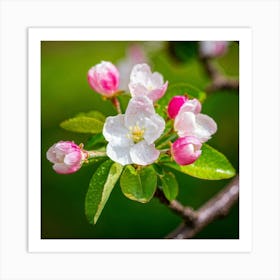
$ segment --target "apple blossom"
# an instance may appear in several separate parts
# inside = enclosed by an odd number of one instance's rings
[[[132,97],[146,96],[153,101],[157,100],[163,96],[167,90],[168,82],[164,83],[163,78],[161,74],[157,72],[152,73],[149,66],[144,63],[142,64],[138,64],[134,66],[131,72],[130,76],[130,80],[129,87]]]
[[[85,159],[87,157],[87,153],[84,151],[77,145],[73,142],[69,141],[61,141],[57,143],[56,143],[51,147],[48,150],[46,156],[47,154],[47,159],[54,164],[53,168],[57,173],[62,174],[68,174],[73,173],[80,169],[82,165],[82,163]]]
[[[111,62],[103,61],[102,62],[89,69],[87,76],[89,84],[91,87],[93,89],[98,93],[104,96],[109,97],[113,96],[117,91],[119,86],[119,72],[115,65],[114,66]]]
[[[106,140],[109,142],[106,149],[107,155],[113,160],[123,165],[130,164],[147,165],[153,163],[159,156],[160,152],[155,147],[154,141],[160,137],[165,127],[165,123],[162,117],[155,113],[152,101],[145,96],[132,98],[129,102],[125,114],[120,114],[116,116],[107,117],[103,129],[103,134]]]
[[[172,144],[171,149],[171,154],[175,161],[180,165],[186,165],[191,164],[198,159],[198,158],[201,154],[201,147],[202,145],[199,139],[193,136],[188,136],[180,138],[179,138]]]
[[[228,47],[228,42],[226,41],[201,41],[199,46],[200,48],[200,52],[203,57],[215,57],[224,55],[227,51]]]
[[[174,126],[175,131],[178,133],[179,137],[192,136],[196,137],[203,143],[209,140],[213,134],[217,131],[217,124],[212,118],[207,115],[200,113],[201,109],[201,104],[197,99],[193,99],[185,102],[181,107],[175,119]]]

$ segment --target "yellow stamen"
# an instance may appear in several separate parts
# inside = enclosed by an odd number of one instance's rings
[[[143,140],[144,131],[145,131],[142,127],[141,129],[137,123],[134,127],[131,127],[129,128],[130,132],[128,136],[128,137],[132,139],[134,143],[137,143]]]

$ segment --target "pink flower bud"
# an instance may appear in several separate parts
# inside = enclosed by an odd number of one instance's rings
[[[87,76],[89,84],[96,92],[104,96],[110,97],[111,96],[115,94],[118,89],[120,80],[119,77],[119,72],[117,68],[111,63],[110,62],[102,61],[101,63],[96,65],[89,70]]]
[[[183,96],[174,96],[170,101],[167,109],[168,115],[171,119],[175,119],[179,111],[182,106],[188,99],[187,97]]]
[[[171,152],[172,156],[176,162],[180,165],[187,165],[191,164],[196,161],[201,154],[201,147],[202,145],[198,138],[191,136],[187,136],[185,137],[179,138],[172,144],[171,148]]]
[[[69,141],[60,141],[49,148],[46,155],[48,160],[54,164],[53,168],[57,173],[62,174],[68,174],[73,173],[80,169],[81,166],[83,161],[86,157],[86,152],[82,151],[80,147],[73,142]]]

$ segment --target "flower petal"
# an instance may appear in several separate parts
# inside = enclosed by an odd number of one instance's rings
[[[156,114],[147,119],[146,117],[145,126],[144,139],[146,140],[148,144],[152,144],[156,139],[158,139],[163,132],[165,127],[165,122],[163,118]]]
[[[201,109],[201,102],[200,104],[199,100],[195,99],[190,99],[186,101],[181,107],[178,114],[180,114],[186,112],[192,112],[196,114],[200,113]]]
[[[47,159],[51,162],[54,163],[58,162],[56,155],[56,151],[55,148],[56,144],[55,144],[49,148],[46,154]]]
[[[135,126],[137,124],[140,126],[142,126],[145,119],[145,118],[150,117],[155,114],[155,112],[152,101],[148,98],[144,96],[140,96],[142,97],[137,97],[133,98],[130,100],[126,110],[125,117],[124,121],[127,128]]]
[[[189,136],[194,136],[196,127],[196,118],[194,113],[192,112],[185,112],[177,115],[176,119],[175,117],[174,128],[176,132],[177,130],[177,132],[180,137]]]
[[[139,83],[134,83],[136,84],[129,84],[129,89],[132,97],[139,97],[148,95],[149,92],[145,86]]]
[[[163,77],[160,73],[156,72],[152,73],[149,66],[146,64],[138,64],[133,67],[130,77],[130,79],[129,88],[132,96],[134,97],[146,95],[153,101],[157,101],[156,100],[163,96],[167,88],[168,83],[164,84]]]
[[[63,163],[57,163],[53,165],[53,169],[54,169],[56,173],[61,174],[70,174],[75,172],[81,167],[79,166],[69,166]]]
[[[144,140],[140,142],[131,147],[130,151],[130,155],[133,163],[140,165],[147,165],[152,163],[157,160],[160,154],[160,152],[156,149],[154,144],[148,145],[148,143]]]
[[[148,83],[151,72],[150,68],[147,64],[143,63],[144,64],[138,64],[134,66],[131,72],[130,76],[130,80],[129,89],[131,84],[140,84],[145,85]]]
[[[82,159],[82,155],[81,151],[75,151],[77,152],[73,152],[68,154],[64,157],[64,163],[68,165],[80,165]]]
[[[166,90],[167,90],[168,82],[165,83],[165,84],[160,87],[150,91],[150,92],[147,93],[147,96],[153,101],[155,101],[159,99],[165,94]]]
[[[121,165],[125,165],[133,163],[133,162],[130,155],[130,146],[113,146],[110,142],[107,146],[106,151],[109,158],[116,162],[120,163]]]
[[[196,124],[197,122],[196,130],[196,134],[195,136],[199,138],[202,143],[208,141],[211,137],[211,135],[215,133],[217,130],[217,125],[215,121],[210,117],[207,115],[202,114],[198,114],[196,117]]]
[[[122,114],[123,115],[119,115],[111,117],[107,117],[103,128],[103,134],[106,140],[115,146],[118,145],[126,145],[124,146],[130,145],[132,141],[131,140],[128,136],[129,130],[125,127],[125,123],[124,122],[125,116]]]
[[[206,115],[202,114],[195,115],[194,113],[190,112],[185,112],[183,113],[179,113],[179,114],[175,119],[174,127],[180,137],[189,136],[194,136],[198,138],[202,143],[207,141],[210,139],[212,134],[214,134],[217,130],[217,126],[214,120],[210,117]]]
[[[160,73],[156,72],[155,72],[151,74],[150,81],[153,87],[154,88],[158,88],[162,87],[162,86],[164,82],[163,77]]]

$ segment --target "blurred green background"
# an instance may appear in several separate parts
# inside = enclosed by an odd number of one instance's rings
[[[117,63],[126,56],[127,48],[133,43],[137,43],[145,51],[152,69],[161,73],[170,85],[177,82],[186,82],[204,90],[209,80],[197,56],[197,42],[128,42],[118,41],[112,42],[82,41],[42,41],[41,46],[41,143],[42,150],[41,176],[41,238],[162,238],[180,224],[181,220],[155,198],[147,204],[142,204],[127,199],[122,193],[117,183],[96,225],[92,226],[87,222],[84,212],[84,201],[90,179],[97,166],[88,164],[76,173],[69,175],[60,175],[55,173],[52,168],[52,164],[46,160],[46,152],[51,145],[60,140],[73,140],[78,144],[87,140],[89,135],[71,133],[60,128],[59,124],[64,120],[71,117],[80,112],[86,112],[92,110],[98,110],[107,116],[116,114],[110,102],[103,101],[99,95],[92,91],[87,82],[87,72],[89,68],[103,60]],[[239,155],[238,151],[239,137],[239,98],[237,92],[222,91],[210,94],[204,102],[202,112],[211,116],[218,123],[218,131],[208,143],[226,155],[238,172]],[[198,208],[226,185],[230,180],[213,181],[201,180],[175,172],[180,186],[178,200],[184,204],[194,208]],[[215,239],[230,239],[239,237],[239,207],[237,203],[226,218],[215,221],[198,234],[195,238]],[[224,73],[230,76],[238,77],[239,71],[239,46],[237,42],[231,42],[227,54],[217,59],[216,62]]]

